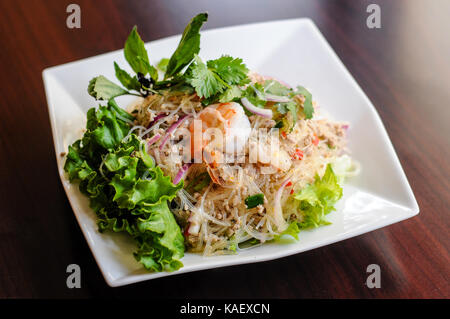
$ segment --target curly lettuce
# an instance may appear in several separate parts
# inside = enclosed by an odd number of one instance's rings
[[[95,212],[98,218],[98,227],[100,232],[110,231],[127,233],[135,239],[137,246],[137,250],[134,254],[136,260],[142,263],[145,268],[154,271],[174,271],[183,266],[180,260],[184,254],[184,239],[182,232],[168,206],[168,202],[172,200],[183,186],[183,180],[175,186],[171,181],[170,177],[164,175],[161,169],[155,166],[152,158],[147,154],[145,142],[134,134],[129,134],[130,128],[128,122],[134,119],[131,115],[118,107],[114,100],[109,100],[108,105],[90,109],[87,114],[86,132],[81,139],[72,144],[69,148],[64,168],[68,174],[70,182],[79,182],[79,188],[82,193],[89,197],[91,207]]]
[[[334,204],[342,197],[343,192],[342,188],[339,184],[338,178],[334,172],[331,164],[328,164],[325,172],[322,178],[317,174],[316,174],[314,183],[309,184],[291,196],[288,203],[289,209],[294,209],[301,216],[299,220],[293,221],[285,231],[276,238],[279,238],[284,235],[288,235],[298,239],[298,233],[303,229],[315,228],[321,226],[331,224],[326,218],[326,215],[335,210]]]

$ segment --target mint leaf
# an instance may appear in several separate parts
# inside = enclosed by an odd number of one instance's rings
[[[199,31],[205,21],[207,21],[208,15],[207,13],[201,13],[191,19],[189,23],[186,27],[182,35],[182,37],[175,52],[172,55],[168,63],[165,78],[169,78],[173,76],[178,73],[193,60],[194,56],[199,53],[200,47],[200,35]]]
[[[122,95],[128,94],[129,92],[116,84],[112,82],[103,76],[97,76],[90,81],[88,87],[88,93],[92,96],[97,100],[108,100],[115,97]]]
[[[124,50],[125,58],[133,70],[133,71],[137,73],[141,73],[145,76],[149,72],[148,65],[150,65],[148,55],[144,43],[139,35],[137,31],[137,27],[135,25],[132,30],[125,43]]]
[[[234,58],[228,55],[224,55],[218,59],[213,60],[209,60],[207,63],[208,68],[212,70],[218,74],[223,80],[229,84],[240,84],[241,81],[247,78],[248,69],[240,58]]]
[[[124,87],[130,90],[134,90],[139,92],[141,86],[136,76],[133,77],[124,70],[120,68],[116,62],[114,62],[115,73],[116,77],[121,83]]]

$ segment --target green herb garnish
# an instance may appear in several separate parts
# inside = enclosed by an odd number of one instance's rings
[[[259,205],[263,205],[264,203],[264,194],[261,193],[259,194],[248,196],[245,200],[245,204],[248,209],[250,209],[258,206]]]

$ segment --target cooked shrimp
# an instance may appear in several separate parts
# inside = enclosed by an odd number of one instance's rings
[[[244,149],[251,132],[251,126],[249,120],[240,104],[233,102],[210,105],[200,112],[196,118],[191,123],[189,128],[192,136],[191,150],[192,154],[196,159],[201,158],[208,166],[210,175],[214,182],[219,183],[210,170],[217,167],[217,165],[225,162],[227,157],[236,155],[241,153]]]

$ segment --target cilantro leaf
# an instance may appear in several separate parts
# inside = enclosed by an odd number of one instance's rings
[[[236,85],[232,85],[231,87],[226,89],[223,93],[219,95],[218,100],[219,102],[223,103],[230,102],[236,99],[238,99],[242,97],[242,90]]]
[[[263,89],[262,85],[258,83],[253,83],[255,84],[250,84],[243,93],[242,96],[247,98],[252,104],[258,107],[262,107],[263,108],[266,104],[267,101],[260,96],[261,93],[262,95]]]
[[[234,58],[228,55],[224,55],[218,59],[213,60],[209,60],[207,63],[208,68],[209,68],[218,74],[223,80],[229,84],[240,84],[241,81],[247,78],[248,69],[243,62],[241,58]]]
[[[208,98],[218,93],[223,92],[226,87],[226,83],[223,82],[218,75],[208,68],[206,64],[203,63],[199,57],[195,54],[194,61],[189,68],[187,75],[186,81],[193,86],[198,96],[201,97]]]
[[[191,19],[189,23],[186,27],[182,35],[182,37],[175,52],[172,55],[168,63],[167,68],[165,75],[165,79],[169,78],[173,76],[178,73],[193,60],[194,56],[199,53],[200,47],[200,35],[199,31],[205,21],[207,21],[208,15],[207,13],[201,13]]]
[[[301,86],[297,86],[296,91],[292,94],[296,95],[300,94],[304,96],[305,97],[305,101],[303,105],[303,109],[305,116],[306,119],[310,119],[313,117],[314,109],[312,103],[312,96],[310,92],[308,90]]]
[[[291,130],[293,129],[295,124],[296,124],[298,116],[297,112],[298,110],[298,104],[292,101],[288,101],[290,102],[281,102],[274,105],[277,107],[277,111],[281,114],[284,115],[289,112],[290,112],[292,117],[292,121],[288,121],[291,123],[288,123]]]
[[[97,100],[108,100],[115,97],[122,95],[128,94],[129,92],[116,84],[112,82],[103,76],[98,76],[90,80],[88,87],[88,93],[92,96]]]
[[[286,86],[275,80],[266,80],[263,85],[264,89],[264,92],[280,96],[285,96],[289,95],[292,91],[291,89]]]

